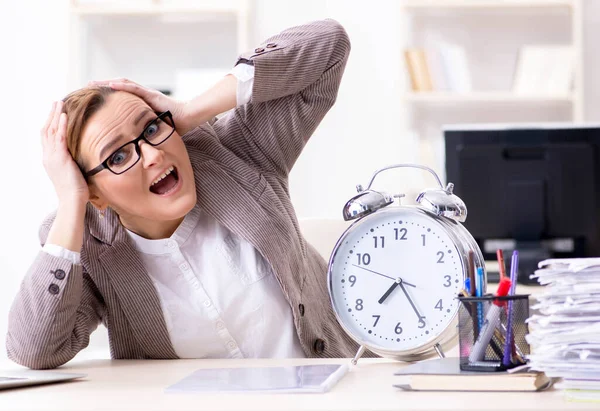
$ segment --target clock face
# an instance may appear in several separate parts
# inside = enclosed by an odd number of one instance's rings
[[[395,207],[378,211],[355,224],[339,242],[330,266],[329,285],[332,301],[339,320],[350,334],[361,343],[376,348],[393,351],[411,350],[422,346],[435,339],[450,325],[458,309],[457,295],[464,286],[465,275],[463,261],[454,243],[443,227],[437,220],[418,210],[410,207]]]

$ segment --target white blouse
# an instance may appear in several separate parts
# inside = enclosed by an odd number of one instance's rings
[[[291,309],[270,266],[253,246],[234,234],[196,206],[187,216],[169,239],[149,240],[128,231],[154,284],[160,298],[168,330],[175,351],[180,358],[282,358],[305,357],[295,330]]]

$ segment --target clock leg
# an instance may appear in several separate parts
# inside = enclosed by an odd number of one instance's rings
[[[440,358],[445,358],[445,355],[440,344],[438,343],[437,342],[434,346],[434,348]]]
[[[354,357],[351,362],[353,364],[351,365],[356,365],[359,358],[362,356],[366,349],[365,346],[361,345],[359,348],[359,349]]]

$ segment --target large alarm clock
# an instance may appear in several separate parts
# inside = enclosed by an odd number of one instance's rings
[[[428,167],[411,164],[397,164],[377,170],[373,175],[367,189],[357,185],[358,194],[347,202],[343,209],[344,220],[356,220],[342,235],[335,246],[328,265],[328,287],[332,305],[338,321],[347,334],[361,346],[353,360],[354,365],[366,349],[382,356],[408,361],[421,360],[435,355],[444,356],[444,352],[457,342],[457,315],[459,303],[457,297],[464,287],[469,268],[469,252],[472,252],[473,269],[484,268],[484,260],[477,243],[461,223],[466,220],[467,210],[463,201],[453,193],[453,184],[443,185],[435,172]],[[416,199],[417,205],[399,205],[402,195],[392,195],[370,189],[375,177],[382,171],[402,167],[420,168],[433,174],[440,187],[423,191]]]

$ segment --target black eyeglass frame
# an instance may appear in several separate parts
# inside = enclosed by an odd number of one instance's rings
[[[98,173],[104,169],[108,170],[114,174],[121,175],[129,170],[138,163],[141,157],[141,151],[139,145],[139,141],[142,140],[151,146],[155,147],[163,143],[171,137],[175,130],[175,124],[171,112],[168,110],[162,113],[161,113],[145,127],[141,134],[135,139],[128,142],[122,145],[109,154],[103,162],[92,170],[84,173],[85,178],[87,179]],[[137,160],[130,166],[126,169],[120,172],[116,172],[109,167],[108,164],[109,159],[117,152],[130,144],[134,144],[136,152],[138,156]],[[150,142],[144,135],[148,128],[158,121],[158,119],[170,125],[172,129],[168,136],[159,142],[155,143]],[[169,122],[165,121],[165,117],[169,119]]]

